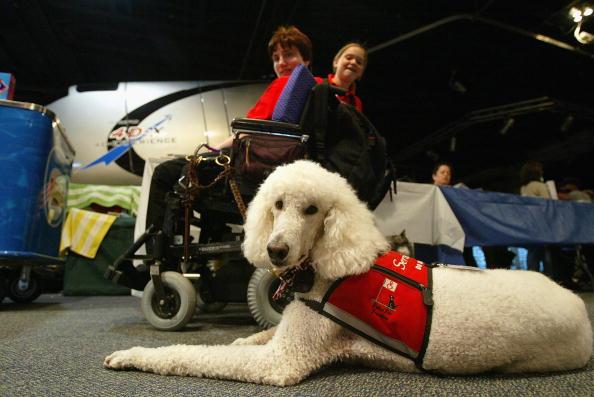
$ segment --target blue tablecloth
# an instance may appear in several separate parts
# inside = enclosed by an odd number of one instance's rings
[[[594,204],[542,199],[502,193],[486,192],[448,187],[441,187],[442,192],[464,231],[466,237],[464,246],[490,246],[505,245],[518,246],[536,244],[594,244]]]

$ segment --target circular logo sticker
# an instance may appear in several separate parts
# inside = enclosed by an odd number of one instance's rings
[[[46,179],[46,183],[44,187],[44,207],[47,223],[53,227],[58,227],[61,223],[62,217],[66,207],[68,176],[61,173],[59,169],[53,168],[49,174],[49,178]]]

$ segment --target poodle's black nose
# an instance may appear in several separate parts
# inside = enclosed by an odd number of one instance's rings
[[[289,246],[285,243],[274,243],[272,242],[267,245],[267,251],[272,263],[277,266],[282,265],[282,263],[287,256],[289,251]]]

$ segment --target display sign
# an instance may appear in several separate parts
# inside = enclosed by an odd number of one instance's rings
[[[4,72],[0,72],[0,99],[12,100],[14,96],[15,78],[12,74]]]

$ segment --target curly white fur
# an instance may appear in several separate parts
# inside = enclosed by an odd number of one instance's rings
[[[452,374],[467,374],[487,371],[514,372],[539,372],[575,369],[586,365],[592,353],[592,329],[583,301],[576,295],[535,272],[503,270],[472,271],[437,267],[433,272],[433,322],[424,362],[425,369]],[[274,267],[267,250],[270,246],[286,248],[286,257],[275,262],[284,268],[295,266],[307,255],[312,259],[316,274],[314,286],[304,297],[319,301],[329,284],[335,279],[367,271],[376,256],[388,248],[388,243],[375,227],[372,215],[356,196],[344,179],[308,161],[299,161],[290,165],[279,167],[263,184],[249,207],[245,229],[244,254],[256,267]],[[337,361],[347,361],[375,367],[412,372],[417,370],[411,361],[362,339],[313,311],[297,300],[286,308],[280,323],[276,328],[237,340],[230,346],[174,346],[151,349],[138,347],[113,353],[105,359],[104,366],[115,369],[133,368],[156,373],[230,379],[283,386],[297,383],[324,365]]]
[[[272,240],[286,242],[289,246],[289,254],[294,256],[287,261],[294,265],[301,256],[310,254],[317,275],[326,280],[334,280],[347,275],[366,272],[378,253],[389,249],[389,244],[375,226],[373,215],[362,202],[358,200],[351,186],[337,174],[326,171],[317,164],[309,161],[298,161],[290,165],[277,168],[261,186],[256,196],[249,205],[247,219],[244,226],[245,238],[243,245],[244,255],[254,266],[268,268],[272,266],[266,247]],[[312,215],[303,214],[309,205],[317,206],[318,212]],[[275,204],[279,200],[285,204],[282,210],[275,209]]]

